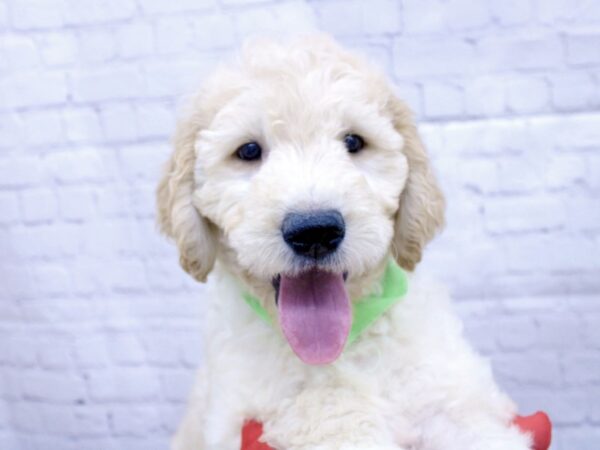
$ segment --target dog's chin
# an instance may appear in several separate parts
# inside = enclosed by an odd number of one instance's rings
[[[350,299],[346,287],[347,271],[339,271],[328,265],[314,263],[305,265],[303,270],[278,273],[272,280],[281,328],[291,348],[303,362],[313,365],[327,364],[336,360],[342,352],[349,333],[352,321],[352,311]]]

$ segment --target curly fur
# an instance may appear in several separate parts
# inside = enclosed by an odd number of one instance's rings
[[[335,256],[328,261],[328,270],[348,272],[347,288],[353,300],[377,289],[385,263],[391,255],[409,272],[420,260],[424,247],[443,224],[444,201],[408,108],[396,96],[384,76],[328,39],[320,36],[302,39],[287,45],[259,40],[247,45],[237,63],[218,70],[191,104],[176,133],[173,153],[157,192],[159,220],[162,231],[176,240],[183,269],[202,282],[210,272],[204,328],[205,339],[204,362],[184,419],[173,442],[174,450],[239,449],[241,424],[250,417],[264,422],[265,439],[273,446],[281,449],[528,450],[529,440],[510,425],[516,407],[495,385],[488,365],[469,348],[443,289],[411,273],[408,296],[380,319],[335,362],[327,366],[306,366],[294,355],[278,329],[267,326],[243,303],[242,293],[249,290],[278,322],[271,279],[278,273],[297,273],[303,268],[280,237],[280,223],[288,210],[339,209],[347,224],[346,238]],[[236,147],[252,139],[265,149],[262,162],[242,162],[233,157]],[[341,140],[348,131],[363,135],[369,146],[359,154],[349,155]]]

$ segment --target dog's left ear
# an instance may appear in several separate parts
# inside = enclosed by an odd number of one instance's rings
[[[198,118],[192,117],[179,123],[174,139],[174,150],[170,159],[167,163],[163,177],[159,184],[157,192],[158,221],[162,232],[175,240],[179,251],[181,267],[197,280],[204,282],[208,274],[212,269],[217,255],[217,242],[210,224],[199,212],[193,203],[193,196],[195,184],[194,177],[194,167],[196,158],[194,146],[197,135],[201,128]]]
[[[408,161],[408,176],[406,184],[400,198],[400,204],[395,221],[392,249],[393,255],[400,266],[407,270],[412,271],[421,259],[423,248],[444,225],[445,200],[432,171],[428,156],[415,125],[409,108],[402,102],[392,95],[389,105],[396,130],[404,137],[404,146],[402,150]]]

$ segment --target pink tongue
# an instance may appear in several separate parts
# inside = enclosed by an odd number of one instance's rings
[[[314,365],[331,363],[340,355],[346,342],[351,324],[351,313],[350,302],[344,286],[343,275],[316,270],[312,270],[295,277],[281,276],[278,301],[279,307],[279,319],[284,334],[294,352],[305,363]]]

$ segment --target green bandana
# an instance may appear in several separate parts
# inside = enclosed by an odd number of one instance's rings
[[[375,321],[401,299],[406,294],[408,287],[408,281],[405,272],[391,259],[387,266],[383,277],[381,293],[364,297],[357,302],[353,304],[353,320],[351,329],[347,341],[347,345],[352,343]],[[243,296],[245,300],[258,316],[268,324],[272,325],[272,321],[270,316],[264,307],[260,304],[259,300],[248,293],[244,293]]]

